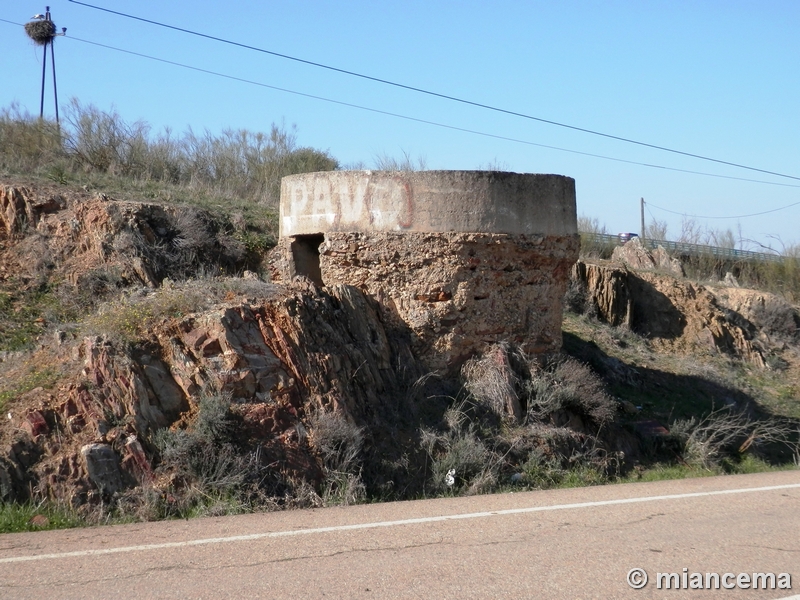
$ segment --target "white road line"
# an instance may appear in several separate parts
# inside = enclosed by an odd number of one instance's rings
[[[508,515],[608,506],[715,496],[762,492],[800,488],[800,483],[752,488],[746,488],[656,496],[628,498],[568,504],[541,506],[472,513],[455,514],[399,520],[281,531],[258,533],[246,535],[199,539],[184,541],[56,553],[0,558],[0,563],[10,563],[123,553],[227,543],[241,542],[264,539],[316,534],[334,532],[371,529],[456,520],[472,519]]]

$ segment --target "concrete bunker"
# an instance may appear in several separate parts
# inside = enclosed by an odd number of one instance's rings
[[[557,352],[561,345],[561,304],[571,267],[579,257],[574,179],[559,175],[522,174],[491,171],[424,171],[420,172],[338,171],[288,176],[282,180],[279,242],[270,260],[275,281],[290,281],[300,275],[318,286],[353,285],[375,298],[387,323],[397,318],[414,332],[416,354],[432,369],[451,371],[488,344],[506,340],[517,344],[531,354]]]

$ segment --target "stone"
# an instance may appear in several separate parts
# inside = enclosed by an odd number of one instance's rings
[[[662,246],[658,246],[655,250],[651,251],[643,244],[640,238],[636,237],[631,239],[623,245],[615,247],[611,260],[623,264],[632,269],[639,270],[658,270],[667,272],[680,277],[686,276],[680,260],[671,257]]]
[[[39,411],[35,410],[30,410],[24,415],[24,419],[21,426],[29,433],[32,438],[36,438],[40,435],[46,435],[50,429],[43,414]]]
[[[41,528],[49,526],[50,522],[46,516],[41,514],[37,514],[32,517],[29,522],[33,527]]]
[[[731,287],[736,287],[736,288],[740,287],[738,282],[734,275],[730,272],[726,272],[724,279],[724,284]]]
[[[84,459],[86,471],[90,480],[95,484],[101,493],[112,495],[124,488],[120,470],[118,456],[110,445],[98,443],[84,445],[79,452]]]

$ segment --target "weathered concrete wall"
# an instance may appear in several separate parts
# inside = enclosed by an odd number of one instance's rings
[[[274,280],[287,281],[301,275],[318,286],[353,285],[375,298],[382,309],[382,319],[411,329],[415,356],[429,369],[451,372],[488,344],[510,340],[532,354],[557,352],[561,346],[561,307],[570,268],[578,258],[574,179],[556,175],[525,175],[512,173],[443,171],[402,173],[361,171],[306,174],[284,178],[281,201],[281,238],[271,260]]]
[[[396,231],[570,235],[577,234],[574,179],[558,175],[523,174],[488,171],[425,171],[419,172],[340,171],[286,176],[282,182],[280,214],[280,236],[289,236],[337,231],[343,232]]]

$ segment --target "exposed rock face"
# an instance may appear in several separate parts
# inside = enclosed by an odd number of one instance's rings
[[[717,288],[713,287],[708,288],[721,306],[740,315],[760,330],[763,335],[773,342],[794,341],[800,339],[800,312],[785,300],[779,296],[765,292],[739,288],[738,285],[734,287]]]
[[[163,321],[131,350],[102,337],[85,338],[75,349],[76,369],[52,391],[38,389],[8,406],[12,414],[9,431],[0,431],[0,493],[9,499],[26,500],[30,491],[80,504],[142,484],[159,485],[159,456],[154,439],[155,431],[191,423],[204,391],[231,396],[238,443],[277,473],[314,481],[324,468],[310,431],[310,414],[323,407],[366,431],[363,447],[365,482],[382,490],[406,486],[401,479],[416,470],[400,468],[419,447],[399,439],[415,437],[419,424],[411,414],[420,407],[408,401],[417,380],[438,370],[436,397],[457,392],[457,374],[464,361],[496,341],[515,343],[531,354],[557,352],[561,345],[561,300],[579,244],[574,221],[574,181],[566,177],[481,173],[367,176],[366,185],[343,197],[340,187],[322,186],[343,212],[331,231],[285,236],[273,254],[273,270],[279,283],[264,298],[225,302],[208,311]],[[13,250],[2,256],[17,272],[30,255],[43,258],[77,286],[95,269],[116,268],[122,277],[157,288],[166,275],[179,276],[205,260],[237,264],[235,248],[204,212],[83,196],[71,197],[46,209],[29,200],[33,195],[22,188],[4,193],[2,226]],[[302,197],[312,208],[294,216],[307,225],[321,199],[316,192]],[[345,216],[370,224],[367,233],[347,231]],[[476,178],[480,184],[480,211],[468,201]],[[444,179],[459,189],[429,189],[426,185]],[[476,223],[492,232],[472,233]],[[332,175],[350,185],[351,176]]]
[[[404,402],[410,387],[422,371],[410,349],[410,332],[383,325],[374,301],[351,286],[329,286],[327,293],[306,288],[286,289],[259,303],[227,304],[212,311],[165,322],[155,333],[147,350],[125,351],[100,338],[88,338],[78,347],[84,368],[74,378],[64,380],[56,393],[35,389],[23,403],[41,406],[13,418],[15,437],[0,436],[0,477],[0,493],[4,499],[25,500],[31,486],[37,492],[81,505],[94,494],[111,494],[127,487],[152,481],[154,453],[151,436],[158,429],[173,425],[193,412],[201,389],[214,389],[231,395],[241,444],[260,447],[259,457],[278,472],[311,480],[321,469],[315,449],[298,432],[313,407],[336,410],[363,425],[370,424],[376,437],[367,441],[373,446],[390,443],[390,437],[380,438],[385,427],[404,418]],[[8,408],[16,414],[14,402]]]
[[[581,287],[586,289],[589,296],[587,300],[592,304],[592,312],[597,314],[600,319],[614,326],[630,326],[631,318],[632,304],[628,281],[630,273],[623,267],[610,265],[605,266],[577,261],[571,270],[571,279]]]
[[[36,188],[0,186],[0,237],[8,248],[0,261],[0,281],[14,274],[28,280],[39,279],[56,269],[72,285],[91,285],[92,274],[99,271],[112,272],[124,283],[143,283],[152,287],[159,284],[168,274],[175,278],[191,272],[202,264],[219,264],[225,268],[236,268],[243,265],[244,246],[223,232],[208,212],[191,207],[164,206],[138,202],[116,201],[104,195],[78,194]]]
[[[26,227],[35,227],[44,215],[58,211],[66,207],[67,202],[61,195],[40,196],[31,194],[28,189],[0,185],[0,231],[4,232],[7,237],[22,233]]]
[[[625,326],[650,339],[652,343],[666,351],[700,349],[718,351],[741,358],[759,366],[765,366],[762,347],[755,338],[756,327],[736,311],[721,306],[707,287],[680,279],[648,272],[633,272],[616,265],[601,265],[578,262],[573,269],[571,277],[584,286],[598,318],[613,325]]]
[[[81,448],[81,454],[85,462],[85,467],[89,478],[103,494],[113,494],[123,489],[123,484],[119,466],[118,458],[112,447],[107,444],[95,443],[86,445]]]

